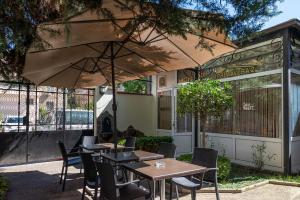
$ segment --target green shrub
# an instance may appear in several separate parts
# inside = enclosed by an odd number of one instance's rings
[[[121,139],[118,141],[118,145],[125,145],[126,139]]]
[[[220,180],[224,180],[228,179],[229,176],[231,171],[231,163],[229,159],[227,157],[223,156],[219,156],[218,159],[218,169],[219,167],[218,175],[218,179]]]
[[[164,142],[168,143],[172,143],[173,142],[173,138],[169,136],[146,136],[144,137],[138,137],[136,143],[136,148],[139,149],[146,151],[153,152],[157,152],[160,143]]]
[[[4,178],[0,176],[0,200],[4,200],[6,196],[6,193],[8,189],[8,181]]]
[[[177,159],[177,160],[187,162],[191,162],[192,160],[192,154],[184,154],[180,155]]]
[[[218,156],[218,179],[221,180],[225,180],[229,177],[231,170],[231,163],[229,159],[227,157],[223,156]],[[178,160],[186,162],[191,162],[192,160],[192,154],[182,154],[184,155],[180,155],[177,159]]]

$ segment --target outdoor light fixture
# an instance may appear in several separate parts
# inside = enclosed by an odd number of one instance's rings
[[[105,94],[105,93],[107,89],[107,87],[105,86],[100,86],[99,89],[99,94],[101,95]]]

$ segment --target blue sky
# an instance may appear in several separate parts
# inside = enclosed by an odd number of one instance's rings
[[[293,18],[298,18],[300,21],[300,0],[285,0],[284,2],[280,3],[278,3],[278,9],[283,12],[279,15],[270,19],[265,25],[264,28],[267,28],[275,25]]]

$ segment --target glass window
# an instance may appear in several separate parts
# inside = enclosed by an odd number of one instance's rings
[[[171,92],[172,91],[167,91],[163,92],[159,92],[158,95],[158,128],[160,129],[171,130],[171,125],[172,113],[171,114],[172,107],[171,109],[172,104],[171,99],[172,101]]]
[[[207,131],[215,133],[223,133],[241,135],[255,136],[264,137],[279,138],[282,131],[282,105],[281,92],[282,94],[281,78],[281,74],[275,74],[266,76],[252,78],[240,80],[232,81],[234,103],[231,109],[225,113],[221,118],[215,118],[211,117],[208,121],[207,126]]]
[[[290,95],[291,109],[290,107],[291,113],[290,122],[292,135],[295,136],[300,136],[300,75],[294,74],[295,73],[291,73],[291,80],[290,91]]]
[[[292,37],[291,44],[291,66],[294,68],[300,69],[300,38]]]
[[[176,131],[177,133],[181,133],[192,132],[192,114],[190,113],[186,113],[186,114],[182,116],[178,114],[177,115]]]
[[[191,113],[187,113],[183,115],[181,115],[177,113],[176,114],[176,131],[177,133],[181,133],[192,132],[192,115]]]

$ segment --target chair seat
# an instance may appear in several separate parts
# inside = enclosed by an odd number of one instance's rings
[[[192,190],[196,190],[201,189],[201,182],[195,179],[190,179],[183,177],[175,177],[177,178],[172,178],[172,182],[186,189]]]
[[[144,197],[148,196],[149,194],[150,193],[140,188],[135,184],[129,184],[119,189],[120,195],[120,200],[133,200],[137,198]]]
[[[93,189],[95,189],[96,185],[96,182],[94,181],[86,181],[87,186]],[[96,177],[98,178],[98,187],[99,187],[101,182],[100,181],[100,177]]]
[[[81,163],[81,161],[80,157],[70,157],[72,158],[68,158],[68,164],[69,166],[76,165]]]

